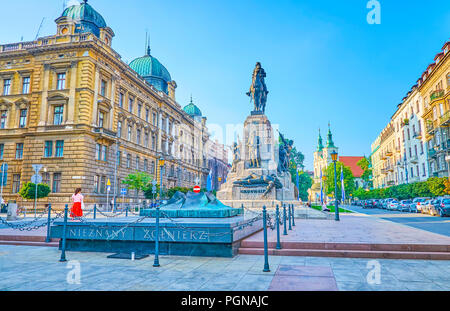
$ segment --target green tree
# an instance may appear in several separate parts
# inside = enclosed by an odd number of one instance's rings
[[[19,194],[22,198],[30,200],[35,199],[36,191],[36,184],[29,182],[28,182],[20,189]],[[37,199],[49,197],[48,196],[50,192],[51,192],[50,187],[46,184],[38,184],[37,191]]]
[[[143,172],[136,172],[136,173],[128,175],[126,179],[122,181],[122,184],[128,185],[128,189],[133,190],[137,190],[136,193],[136,199],[138,198],[139,192],[140,191],[145,191],[150,183],[152,179],[152,176],[147,173]]]
[[[343,168],[344,176],[344,182],[346,197],[348,198],[354,192],[355,188],[354,176],[350,168],[346,166],[341,162],[337,162],[336,165],[337,191],[339,200],[341,197],[341,182],[340,178],[341,168]],[[334,168],[334,164],[332,162],[325,171],[324,176],[326,176],[325,186],[327,194],[334,196],[335,192]]]
[[[313,179],[305,172],[300,172],[299,175],[299,195],[301,199],[303,202],[308,201],[308,190],[312,187],[313,181]]]
[[[372,183],[371,179],[372,177],[372,173],[371,164],[368,158],[364,157],[364,158],[358,161],[357,164],[363,171],[363,173],[361,177],[365,183],[365,188],[370,188],[372,187]]]
[[[442,196],[446,194],[447,194],[445,190],[445,183],[447,179],[448,178],[446,178],[430,177],[427,182],[429,190],[433,197]]]

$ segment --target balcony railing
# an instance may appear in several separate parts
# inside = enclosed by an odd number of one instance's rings
[[[412,155],[414,156],[410,157],[410,162],[414,164],[417,164],[418,162],[418,156],[416,155]]]
[[[436,155],[436,151],[433,149],[429,149],[428,152],[428,157],[434,157]]]
[[[437,90],[433,92],[430,96],[430,100],[433,101],[437,99],[439,99],[443,97],[445,93],[445,91],[443,90]]]
[[[434,130],[435,130],[433,122],[431,120],[427,120],[426,125],[427,133],[431,135],[432,133],[433,135]]]
[[[450,111],[448,111],[440,118],[440,122],[441,126],[448,126],[450,123]]]

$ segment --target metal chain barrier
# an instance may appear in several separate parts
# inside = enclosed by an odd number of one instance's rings
[[[17,224],[12,224],[12,223],[5,220],[4,218],[0,217],[0,223],[1,223],[14,230],[25,231],[32,231],[37,230],[43,227],[46,227],[48,223],[46,221],[40,224],[35,224],[37,225],[31,226],[31,225],[37,222],[38,218],[30,222]],[[57,213],[55,217],[50,220],[50,224],[51,224],[58,219],[63,217],[64,212],[59,212],[61,213]]]

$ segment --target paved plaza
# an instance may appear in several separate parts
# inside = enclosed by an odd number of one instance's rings
[[[56,248],[0,245],[0,291],[17,291],[21,290],[44,291],[76,290],[85,291],[137,290],[154,291],[164,290],[234,291],[253,290],[257,291],[276,290],[341,290],[375,291],[394,290],[404,291],[413,290],[432,290],[437,291],[450,290],[450,261],[404,260],[376,260],[380,265],[380,284],[369,284],[367,279],[373,269],[373,262],[365,259],[300,257],[269,257],[271,272],[267,273],[263,272],[263,256],[239,255],[233,258],[216,258],[160,256],[161,268],[152,268],[153,256],[140,260],[107,259],[107,253],[92,253],[67,252],[68,263],[59,263],[60,253]],[[79,262],[80,284],[68,284],[67,278]]]

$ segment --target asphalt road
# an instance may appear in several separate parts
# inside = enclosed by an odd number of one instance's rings
[[[416,228],[443,235],[450,236],[450,217],[444,217],[444,218],[422,214],[417,214],[405,212],[393,211],[382,209],[374,208],[376,209],[364,209],[359,206],[348,206],[344,207],[353,211],[377,217]]]

